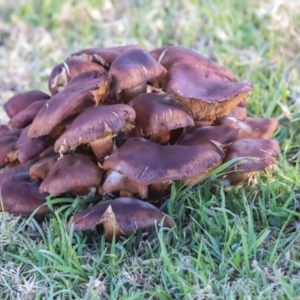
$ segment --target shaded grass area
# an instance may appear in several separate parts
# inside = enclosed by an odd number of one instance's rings
[[[150,49],[163,45],[179,44],[196,50],[232,70],[240,80],[249,80],[255,84],[249,100],[249,116],[277,116],[281,122],[274,137],[280,142],[282,153],[278,163],[274,168],[244,184],[229,190],[222,187],[218,178],[213,177],[200,186],[186,189],[175,183],[164,205],[164,211],[174,217],[177,228],[155,232],[147,240],[141,233],[120,243],[106,244],[102,235],[95,233],[81,233],[67,232],[65,225],[70,216],[88,205],[80,200],[61,199],[48,201],[64,203],[41,223],[31,218],[26,220],[5,214],[0,215],[0,299],[250,299],[293,299],[300,294],[300,230],[300,213],[299,209],[300,193],[299,155],[300,137],[300,36],[297,30],[300,26],[300,4],[291,0],[288,4],[278,1],[231,1],[227,0],[201,1],[153,1],[81,1],[35,0],[7,2],[0,0],[0,98],[2,103],[15,93],[31,89],[46,89],[47,78],[52,68],[71,53],[86,47],[139,43]],[[7,119],[2,111],[0,117],[3,124]]]

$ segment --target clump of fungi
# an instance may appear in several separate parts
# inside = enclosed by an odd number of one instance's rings
[[[55,196],[67,193],[84,197],[97,194],[118,197],[98,204],[73,216],[74,230],[92,230],[102,223],[108,240],[119,238],[156,224],[168,227],[174,226],[173,220],[147,201],[154,202],[168,194],[172,181],[179,180],[185,185],[194,185],[204,180],[210,172],[225,162],[236,159],[222,179],[228,185],[234,185],[244,181],[254,172],[274,164],[279,154],[279,147],[276,140],[269,140],[277,127],[277,118],[255,118],[247,117],[246,103],[253,84],[246,82],[238,82],[232,73],[209,59],[191,50],[176,46],[162,47],[149,52],[140,46],[130,45],[110,48],[90,48],[73,54],[53,69],[48,81],[50,95],[34,90],[16,95],[7,101],[4,108],[10,119],[9,126],[0,125],[0,166],[6,169],[0,174],[1,196],[1,211],[29,216],[35,210],[37,215],[47,215],[50,211],[44,200],[48,195]]]

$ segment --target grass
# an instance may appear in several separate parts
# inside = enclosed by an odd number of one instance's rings
[[[88,205],[79,200],[57,199],[48,201],[65,203],[42,222],[37,222],[34,218],[24,219],[4,213],[0,214],[0,299],[267,299],[300,299],[300,187],[299,156],[300,134],[300,50],[300,4],[296,1],[217,0],[211,1],[181,0],[168,0],[163,3],[157,0],[99,1],[18,0],[9,2],[0,0],[0,99],[2,103],[15,93],[31,89],[47,90],[46,81],[51,69],[71,53],[87,47],[139,43],[150,49],[163,45],[178,44],[194,49],[210,57],[233,71],[240,80],[249,80],[255,84],[249,100],[249,116],[277,116],[281,122],[274,136],[280,143],[281,156],[274,169],[230,190],[224,188],[215,175],[200,186],[184,189],[176,182],[164,206],[165,211],[175,219],[177,226],[171,230],[155,231],[151,238],[145,239],[141,233],[122,242],[109,244],[97,233],[81,233],[67,232],[65,224],[73,213]],[[0,115],[3,124],[8,120],[2,111]]]

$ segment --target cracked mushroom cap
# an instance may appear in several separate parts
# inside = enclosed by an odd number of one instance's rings
[[[234,107],[245,98],[248,96],[252,88],[252,84],[248,82],[237,83],[221,79],[218,74],[214,71],[207,70],[201,66],[198,69],[196,65],[192,66],[184,63],[176,63],[168,70],[166,84],[163,88],[166,92],[170,93],[173,98],[193,115],[194,120],[209,125],[219,118],[230,113]]]
[[[187,65],[193,66],[198,69],[200,68],[207,71],[208,73],[214,71],[217,73],[219,78],[224,80],[231,81],[236,81],[234,74],[230,71],[219,65],[210,59],[192,50],[179,46],[166,46],[164,47],[158,48],[149,52],[154,58],[157,61],[168,70],[175,64],[180,63],[189,64]]]
[[[132,49],[125,52],[118,57],[111,65],[108,73],[112,75],[113,89],[113,93],[118,99],[118,95],[121,91],[133,88],[145,83],[159,81],[166,73],[165,68],[160,65],[146,50],[140,49]]]
[[[30,104],[25,108],[21,111],[12,117],[9,123],[12,128],[17,128],[21,129],[26,127],[26,126],[30,125],[39,111],[43,106],[46,102],[48,100],[39,100]]]
[[[79,195],[85,195],[89,194],[90,190],[94,189],[100,185],[102,180],[103,172],[90,158],[82,154],[72,153],[73,154],[68,154],[59,159],[52,167],[46,178],[45,178],[40,187],[40,192],[42,193],[46,192],[53,196],[59,195],[69,191],[73,191]]]
[[[76,59],[70,59],[56,66],[55,66],[50,75],[48,81],[48,87],[51,95],[55,95],[59,92],[59,88],[65,86],[70,80],[79,75],[83,73],[93,71],[103,72],[106,70],[98,64],[92,62]]]
[[[151,93],[146,94],[143,94],[133,99],[129,104],[133,107],[136,112],[136,127],[133,129],[137,136],[151,136],[155,139],[151,139],[152,141],[160,143],[168,143],[170,135],[170,131],[179,128],[183,128],[195,125],[192,116],[186,110],[176,103],[174,103],[170,97],[166,95]]]
[[[1,199],[0,211],[4,213],[4,211],[15,214],[29,215],[33,212],[38,208],[39,208],[35,215],[44,215],[50,213],[49,209],[47,205],[42,205],[46,203],[45,198],[49,195],[45,194],[40,194],[39,191],[40,181],[31,179],[28,172],[22,172],[5,177],[0,179],[1,192],[0,201]]]
[[[223,145],[227,145],[237,139],[239,135],[239,128],[234,124],[232,125],[210,126],[205,126],[197,128],[193,128],[186,133],[176,144],[180,145],[193,146],[202,145],[206,144],[212,140],[217,142]]]
[[[8,116],[11,118],[27,107],[27,106],[36,101],[42,100],[46,100],[50,98],[50,96],[45,93],[41,92],[42,91],[32,90],[34,91],[23,92],[25,93],[18,94],[12,97],[5,103],[3,107]]]
[[[88,48],[72,54],[68,59],[79,59],[92,62],[97,63],[106,68],[110,68],[109,67],[116,58],[124,52],[133,49],[138,48],[142,49],[144,48],[138,45],[124,45],[126,46],[121,46],[106,48]]]
[[[113,200],[102,202],[86,210],[76,214],[73,216],[74,228],[75,231],[88,230],[95,230],[98,224],[103,224],[107,240],[112,241],[114,234],[117,240],[130,234],[135,233],[139,230],[155,226],[156,224],[165,227],[172,228],[175,224],[172,218],[164,214],[154,206],[146,202],[132,198],[123,197]]]
[[[230,185],[234,185],[239,183],[243,181],[253,173],[251,172],[262,170],[271,165],[275,163],[280,153],[279,143],[275,140],[271,140],[258,138],[246,138],[244,139],[240,139],[234,142],[229,146],[227,150],[226,155],[224,162],[226,162],[236,158],[242,158],[242,162],[236,162],[231,168],[232,172],[225,176],[225,183]]]
[[[136,115],[133,108],[124,104],[117,104],[115,105],[109,105],[94,107],[87,110],[78,116],[61,136],[57,140],[54,147],[56,152],[65,153],[81,144],[90,144],[97,157],[100,158],[105,156],[111,152],[113,146],[112,135],[117,133],[126,127],[130,123],[134,121]]]
[[[56,128],[68,119],[77,115],[89,107],[102,103],[105,99],[108,93],[110,82],[110,76],[106,73],[101,73],[94,71],[90,72],[84,73],[77,76],[69,82],[63,90],[55,95],[49,100],[45,104],[38,113],[32,123],[28,134],[30,138],[36,138],[43,135],[48,135]]]
[[[179,145],[165,146],[159,145],[148,141],[142,138],[131,138],[125,144],[115,151],[104,162],[103,166],[104,170],[112,170],[120,173],[126,177],[139,183],[145,185],[173,180],[184,180],[188,185],[200,180],[212,170],[221,164],[225,153],[213,143],[199,146],[183,146]]]

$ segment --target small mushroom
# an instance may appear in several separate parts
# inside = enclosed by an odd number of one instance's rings
[[[135,136],[146,137],[150,136],[151,141],[162,144],[168,144],[170,137],[170,131],[179,128],[183,128],[195,125],[192,116],[178,104],[173,102],[170,96],[164,95],[163,94],[147,93],[148,94],[143,94],[133,99],[129,104],[133,107],[136,112],[136,126],[133,130]]]
[[[159,81],[165,75],[166,71],[160,64],[156,62],[153,58],[146,50],[138,49],[133,49],[126,51],[116,58],[111,65],[109,72],[112,76],[112,93],[114,98],[118,99],[121,92],[125,90],[129,90],[133,88],[137,88],[140,92],[146,92],[146,82],[152,82]],[[138,87],[142,86],[142,88],[138,88]],[[136,94],[134,92],[134,97]]]
[[[59,93],[59,88],[65,86],[70,80],[79,75],[83,73],[93,71],[103,72],[106,70],[98,64],[92,62],[76,59],[68,59],[68,60],[54,67],[52,71],[48,80],[48,88],[52,95]]]
[[[164,214],[154,206],[146,202],[132,198],[123,197],[113,200],[101,202],[97,205],[92,207],[73,216],[74,228],[75,231],[90,230],[95,230],[98,224],[102,224],[106,234],[106,239],[111,242],[114,236],[117,240],[130,234],[135,233],[139,230],[157,225],[165,227],[172,228],[175,224],[172,218]]]
[[[9,123],[12,128],[17,128],[21,129],[26,127],[26,126],[30,125],[39,111],[43,106],[46,102],[48,100],[39,100],[30,104],[25,108],[21,111],[12,117]]]
[[[133,49],[138,48],[143,49],[141,46],[137,45],[124,45],[126,46],[121,46],[106,48],[88,48],[72,54],[69,58],[70,59],[79,59],[92,62],[97,63],[104,67],[108,69],[114,60],[120,55],[124,52]]]
[[[27,106],[36,101],[42,100],[46,100],[50,98],[50,96],[40,91],[34,90],[33,91],[23,92],[25,93],[18,94],[12,97],[5,103],[3,107],[8,116],[11,118],[13,117],[27,107]]]
[[[1,188],[0,199],[1,204],[0,207],[0,212],[7,212],[15,214],[29,215],[37,209],[36,215],[44,215],[50,212],[45,200],[48,194],[40,194],[39,192],[40,180],[31,180],[28,172],[23,172],[15,174],[1,178],[0,183]]]
[[[110,82],[110,76],[106,73],[100,73],[96,71],[93,71],[84,73],[77,76],[69,82],[63,90],[55,95],[49,100],[45,104],[38,113],[32,123],[28,134],[30,138],[36,138],[44,135],[48,135],[56,128],[64,122],[80,113],[89,107],[103,103],[108,93]]]
[[[234,185],[239,183],[245,180],[252,175],[254,171],[262,170],[271,165],[275,163],[280,153],[279,143],[275,140],[271,140],[258,138],[244,138],[246,139],[241,139],[234,142],[228,147],[226,156],[224,162],[227,162],[233,159],[240,157],[242,161],[235,162],[233,166],[229,167],[231,172],[224,177],[224,183],[227,185]]]
[[[113,143],[112,136],[122,130],[126,130],[126,127],[132,128],[131,124],[134,120],[136,115],[134,110],[130,106],[123,104],[117,104],[115,105],[108,105],[90,108],[77,117],[68,128],[57,140],[54,147],[56,152],[65,153],[73,149],[82,144],[90,144],[99,161],[112,152],[113,148]]]
[[[46,178],[45,178],[40,187],[40,192],[42,193],[46,192],[53,196],[59,195],[69,191],[73,191],[79,195],[86,195],[99,186],[102,180],[103,172],[90,158],[82,154],[72,153],[73,154],[68,154],[59,159],[52,167]]]
[[[183,146],[179,145],[165,146],[159,145],[148,141],[142,138],[131,138],[104,161],[103,170],[112,170],[120,173],[126,177],[139,183],[145,185],[161,182],[165,182],[173,180],[183,180],[185,184],[194,184],[202,179],[212,170],[220,165],[224,156],[223,151],[211,142],[200,146]]]

